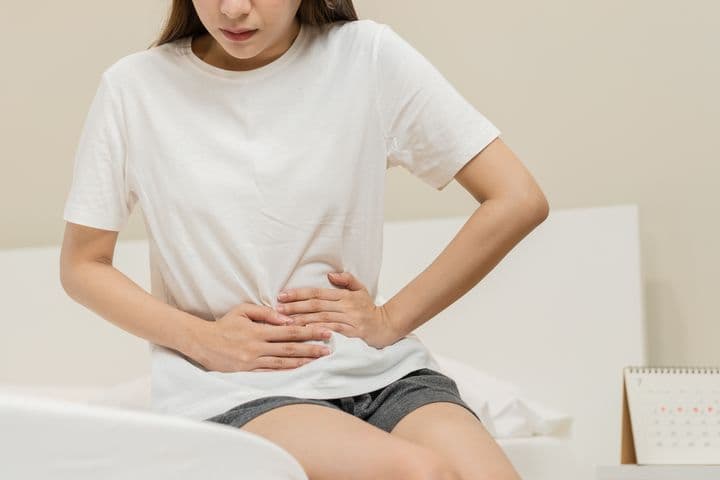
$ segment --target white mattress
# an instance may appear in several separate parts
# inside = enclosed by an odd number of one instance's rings
[[[523,480],[575,480],[579,478],[576,457],[572,450],[569,437],[551,436],[534,436],[532,437],[500,438],[496,440],[508,457]]]

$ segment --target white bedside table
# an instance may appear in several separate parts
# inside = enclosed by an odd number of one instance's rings
[[[600,465],[596,466],[596,471],[595,480],[720,480],[720,465],[637,465],[626,464],[622,465]]]

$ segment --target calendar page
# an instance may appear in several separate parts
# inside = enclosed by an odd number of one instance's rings
[[[720,464],[720,367],[624,367],[624,375],[629,411],[638,464],[704,464],[715,465]]]

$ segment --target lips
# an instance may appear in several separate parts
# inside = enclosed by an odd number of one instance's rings
[[[235,42],[242,42],[249,41],[257,32],[257,30],[251,30],[247,31],[247,30],[242,33],[234,33],[221,29],[224,36],[229,40]]]
[[[242,33],[256,30],[257,29],[243,28],[241,29],[232,30],[230,29],[222,29],[228,32],[238,34]]]

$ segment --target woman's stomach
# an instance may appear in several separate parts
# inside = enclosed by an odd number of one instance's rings
[[[315,359],[299,367],[288,369],[253,371],[221,372],[208,370],[177,351],[153,344],[153,376],[161,375],[171,386],[173,382],[191,385],[199,381],[199,377],[205,377],[204,383],[209,386],[216,385],[219,394],[227,390],[228,384],[237,387],[267,391],[276,391],[291,387],[291,383],[301,379],[303,388],[314,389],[341,389],[354,379],[373,377],[383,377],[404,361],[426,365],[437,364],[428,349],[415,334],[409,334],[391,345],[379,349],[369,345],[361,338],[345,336],[341,333],[333,331],[329,340],[308,340],[301,343],[323,344],[332,350],[329,354]]]

